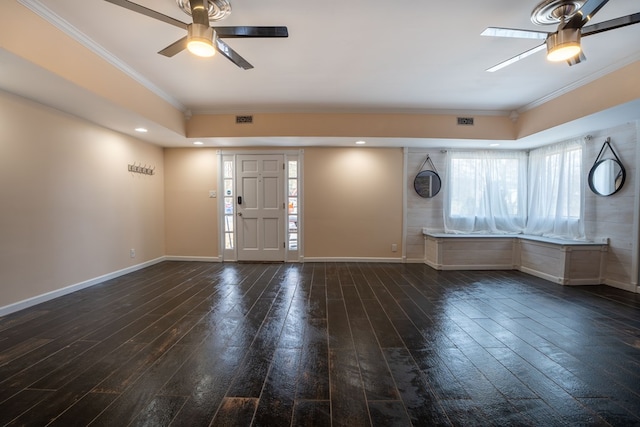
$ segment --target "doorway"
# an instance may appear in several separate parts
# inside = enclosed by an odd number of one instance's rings
[[[220,252],[222,261],[302,262],[302,218],[300,210],[302,206],[302,159],[304,150],[298,150],[239,152],[219,151],[219,189],[222,195],[219,205],[220,231]]]

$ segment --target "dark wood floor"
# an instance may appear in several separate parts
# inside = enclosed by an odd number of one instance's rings
[[[0,318],[0,425],[151,425],[155,426],[258,425],[278,426],[443,425],[473,426],[640,425],[640,299],[638,295],[606,287],[566,288],[516,272],[438,272],[420,264],[226,264],[165,262],[109,282]]]

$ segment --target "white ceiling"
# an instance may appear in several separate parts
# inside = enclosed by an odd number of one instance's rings
[[[487,73],[485,69],[538,44],[537,40],[483,37],[479,34],[488,26],[554,31],[554,27],[538,27],[530,22],[530,13],[539,0],[490,0],[424,1],[352,0],[341,2],[316,2],[300,0],[231,0],[233,13],[219,25],[283,25],[288,27],[289,39],[226,39],[226,43],[256,67],[250,70],[242,70],[220,55],[207,59],[196,58],[186,52],[167,58],[155,53],[186,34],[180,29],[100,0],[18,0],[95,50],[110,54],[111,60],[183,111],[203,113],[313,112],[442,112],[509,113],[514,110],[525,110],[563,92],[584,84],[640,58],[640,24],[587,37],[581,42],[588,60],[574,67],[546,62],[542,51],[494,73]],[[640,0],[611,0],[594,18],[593,23],[640,11]],[[191,19],[176,7],[176,0],[135,0],[139,4],[186,22]],[[12,58],[5,54],[3,63]]]

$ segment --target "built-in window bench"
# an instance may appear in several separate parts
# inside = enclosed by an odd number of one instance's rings
[[[423,232],[425,243],[425,263],[435,269],[443,270],[518,270],[563,285],[590,285],[602,283],[602,278],[608,245],[607,238],[598,242],[569,240],[528,235],[470,234],[449,234],[424,228]]]

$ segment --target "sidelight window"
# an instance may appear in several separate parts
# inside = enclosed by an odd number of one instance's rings
[[[298,160],[287,160],[287,222],[288,250],[298,250],[298,205],[299,201],[298,194],[298,186],[299,182],[298,177]]]
[[[234,174],[233,169],[233,160],[223,160],[223,180],[224,202],[224,243],[225,249],[234,249],[234,231],[235,209],[233,189],[233,178]]]

